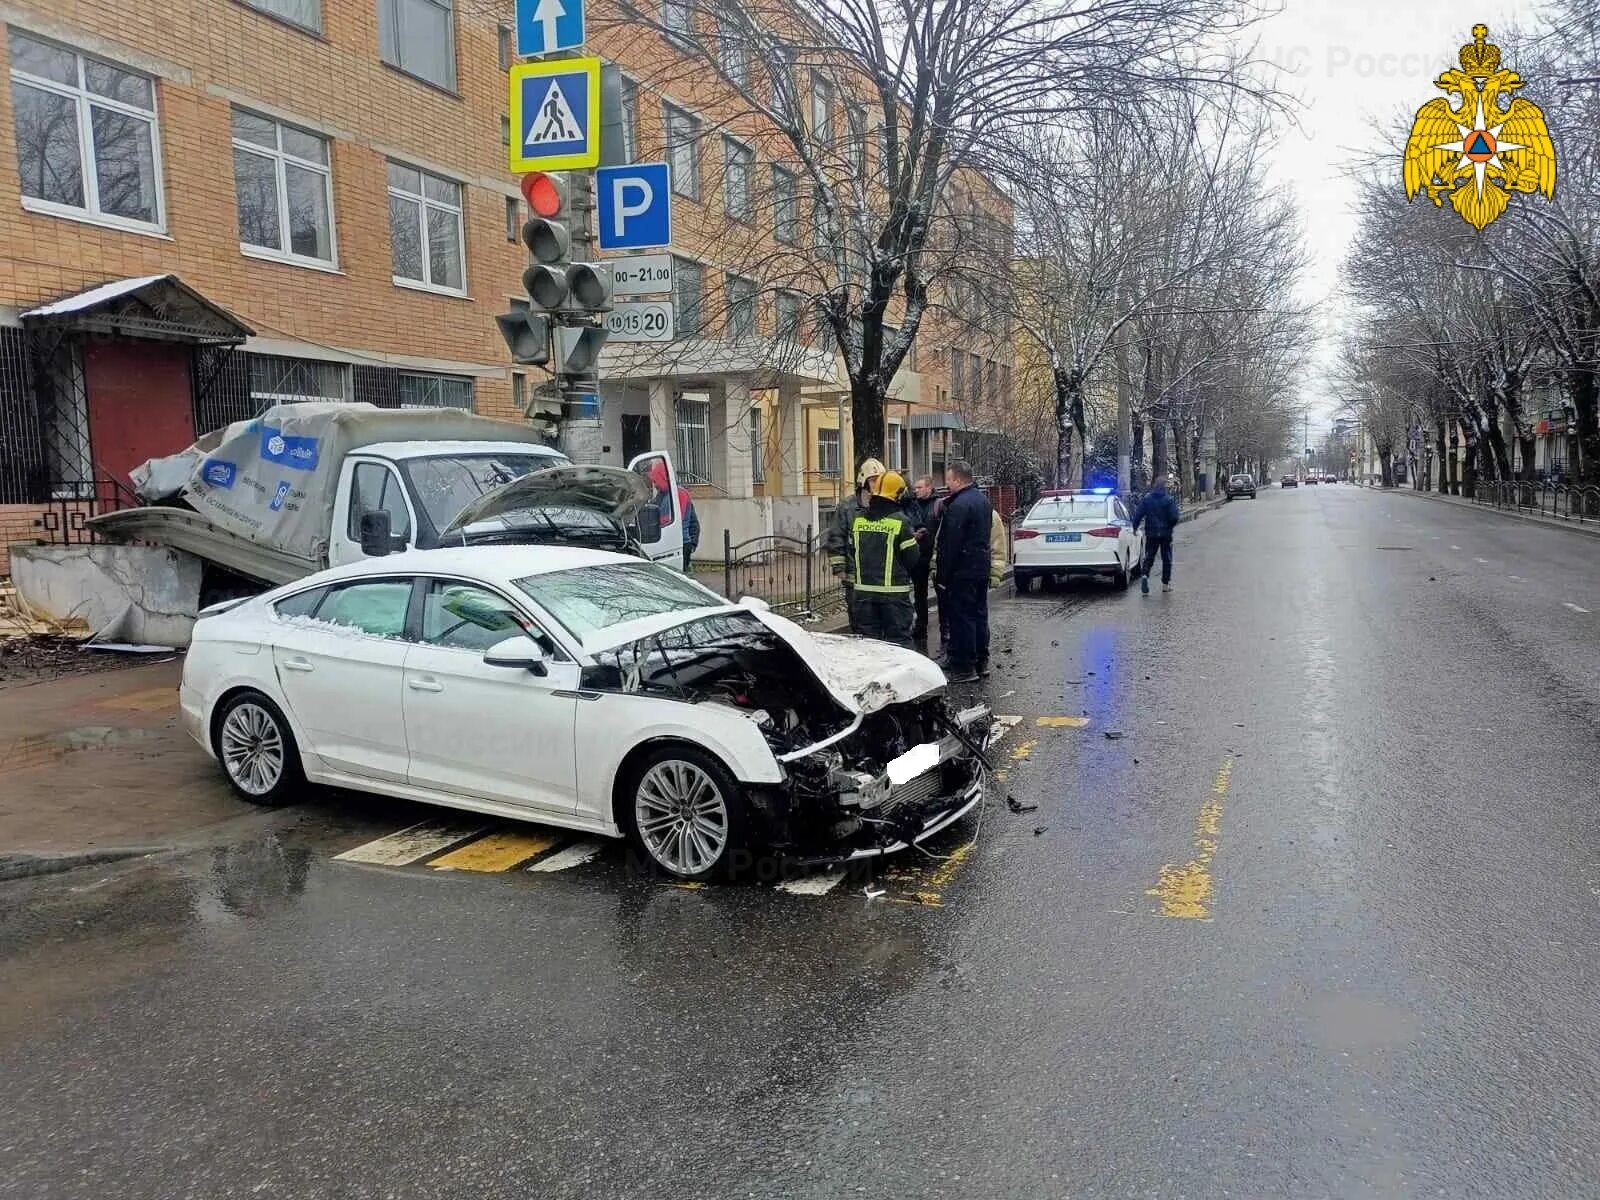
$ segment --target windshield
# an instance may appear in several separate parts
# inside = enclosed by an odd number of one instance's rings
[[[401,464],[413,491],[436,531],[446,529],[466,505],[510,482],[534,472],[571,464],[566,457],[552,453],[538,454],[497,453],[489,454],[442,456],[407,460]]]
[[[661,614],[692,611],[723,603],[722,598],[674,571],[653,563],[612,563],[543,574],[517,580],[515,585],[577,637],[624,623]]]

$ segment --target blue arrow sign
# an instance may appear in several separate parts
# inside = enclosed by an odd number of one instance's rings
[[[636,249],[669,246],[672,240],[670,170],[666,162],[600,168],[596,173],[598,220],[598,246],[604,250]]]
[[[514,64],[511,70],[509,102],[512,142],[508,161],[512,172],[587,169],[598,164],[600,136],[600,61],[598,57]]]
[[[584,0],[515,0],[516,53],[520,56],[542,55],[579,47],[585,42]]]

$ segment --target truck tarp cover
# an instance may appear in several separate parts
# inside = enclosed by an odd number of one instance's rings
[[[545,444],[532,427],[488,419],[452,409],[381,409],[368,403],[324,403],[277,404],[253,420],[235,423],[203,437],[181,455],[145,464],[134,479],[147,499],[154,499],[162,475],[171,476],[177,460],[188,460],[187,477],[181,492],[183,499],[219,527],[256,542],[308,558],[318,558],[325,549],[336,499],[341,462],[349,451],[378,442],[472,440]]]

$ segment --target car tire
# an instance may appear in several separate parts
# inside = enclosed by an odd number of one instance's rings
[[[742,786],[716,757],[697,747],[674,743],[654,749],[631,769],[621,794],[621,824],[629,840],[645,862],[663,874],[691,882],[731,879],[749,859],[751,837],[749,811]]]
[[[1125,555],[1122,563],[1117,570],[1113,578],[1114,585],[1119,592],[1127,590],[1132,580],[1131,565],[1129,558]]]
[[[1033,576],[1013,571],[1013,595],[1026,595],[1032,590]]]
[[[216,714],[212,747],[233,789],[248,802],[265,807],[277,807],[293,801],[304,787],[305,778],[298,748],[290,725],[275,703],[259,692],[247,691],[231,696]]]

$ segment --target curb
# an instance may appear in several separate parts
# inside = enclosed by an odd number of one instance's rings
[[[22,852],[0,853],[0,882],[55,874],[79,868],[148,856],[163,851],[167,847],[147,846],[55,853],[36,853]]]
[[[1587,523],[1579,524],[1484,505],[1472,500],[1450,496],[1442,496],[1433,492],[1419,492],[1409,488],[1384,488],[1361,485],[1364,489],[1384,495],[1406,495],[1418,499],[1423,499],[1462,509],[1489,513],[1532,526],[1577,534],[1587,537],[1600,539],[1600,524]]]

